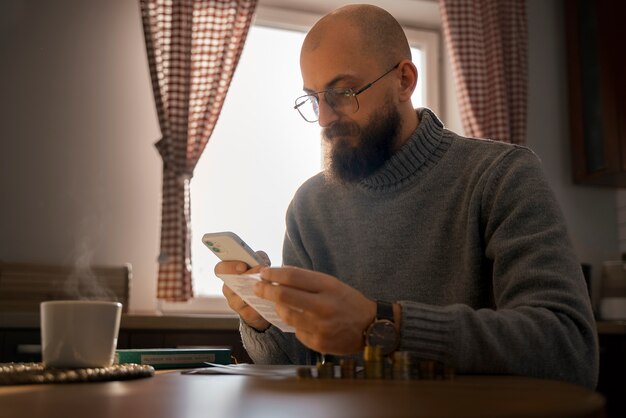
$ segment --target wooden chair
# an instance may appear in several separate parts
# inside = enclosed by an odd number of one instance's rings
[[[116,267],[94,266],[78,271],[75,267],[21,263],[0,263],[0,312],[39,312],[41,302],[49,300],[76,300],[80,299],[117,301],[123,304],[123,312],[127,312],[128,308],[130,283],[132,277],[130,264]]]

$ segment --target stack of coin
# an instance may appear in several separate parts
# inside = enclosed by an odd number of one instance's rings
[[[435,379],[435,368],[436,362],[432,360],[419,360],[419,379],[431,380]]]
[[[304,367],[298,367],[297,370],[297,377],[300,379],[311,379],[312,377],[312,373],[311,368],[307,366],[302,366]]]
[[[334,377],[334,363],[330,361],[326,361],[324,362],[318,362],[317,365],[317,377],[321,379],[333,379]]]
[[[394,353],[393,352],[392,363],[392,378],[395,380],[407,380],[411,379],[411,353],[407,351],[399,351]]]
[[[408,351],[402,351],[396,352],[388,358],[382,355],[381,346],[366,346],[363,353],[363,372],[365,379],[383,379],[406,380],[417,379],[432,380],[438,379],[451,380],[455,378],[455,369],[442,362],[428,359],[419,359],[416,354]],[[322,379],[335,379],[335,365],[333,360],[323,356],[316,364],[317,373],[315,377]],[[340,360],[339,376],[343,379],[357,379],[357,360],[348,357]],[[310,379],[314,377],[311,367],[298,367],[297,372],[298,379]]]
[[[365,346],[363,355],[365,376],[366,379],[383,379],[383,369],[384,365],[381,347],[377,346]]]
[[[453,380],[455,377],[455,369],[451,366],[445,365],[443,369],[443,379],[446,380]]]
[[[351,358],[342,358],[340,361],[341,379],[356,379],[356,361]]]

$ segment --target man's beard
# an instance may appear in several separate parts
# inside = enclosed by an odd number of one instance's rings
[[[367,124],[362,128],[354,122],[336,122],[323,130],[322,135],[327,142],[326,163],[327,168],[326,172],[330,179],[339,181],[343,183],[356,183],[369,176],[381,167],[396,152],[395,148],[398,140],[397,136],[401,126],[401,118],[398,110],[391,104],[387,104],[380,113],[371,117]],[[356,143],[350,140],[356,138]],[[343,138],[349,136],[353,138]]]

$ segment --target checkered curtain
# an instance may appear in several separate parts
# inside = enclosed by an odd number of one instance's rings
[[[157,297],[162,300],[183,301],[192,297],[190,249],[191,241],[189,184],[196,164],[209,140],[217,121],[235,69],[244,45],[257,0],[140,0],[145,41],[155,101],[162,137],[156,144],[163,161],[162,218]]]
[[[450,51],[465,134],[472,136],[519,144],[526,143],[527,69],[527,28],[525,7],[525,0],[439,0],[446,46]]]

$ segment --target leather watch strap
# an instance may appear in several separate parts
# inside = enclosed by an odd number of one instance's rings
[[[394,322],[394,317],[393,304],[385,301],[378,300],[376,301],[377,305],[376,320],[386,320]]]

